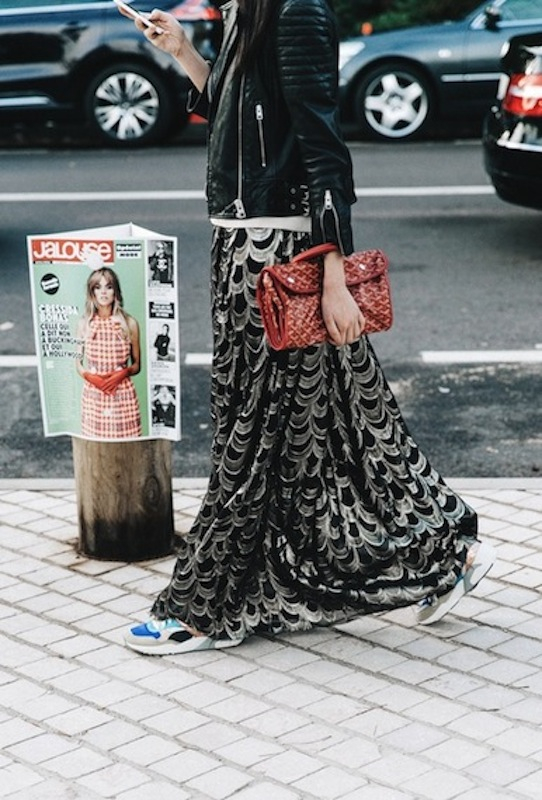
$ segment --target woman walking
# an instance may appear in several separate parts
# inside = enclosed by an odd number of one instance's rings
[[[350,156],[339,129],[337,106],[337,37],[334,15],[327,0],[231,0],[223,5],[224,32],[221,50],[212,69],[195,51],[179,25],[170,15],[155,10],[150,16],[155,29],[136,23],[151,42],[177,59],[194,83],[192,108],[208,118],[208,205],[212,228],[212,314],[214,345],[211,400],[214,434],[209,487],[192,530],[181,542],[171,580],[154,602],[150,620],[125,632],[126,645],[141,653],[164,654],[235,646],[252,633],[300,630],[412,604],[421,623],[436,621],[492,566],[492,549],[477,542],[476,515],[444,482],[411,438],[368,339],[363,335],[364,319],[345,286],[343,257],[353,252],[350,207],[355,200]],[[258,275],[264,265],[287,261],[302,250],[325,241],[335,244],[335,251],[324,256],[322,312],[331,343],[276,353],[265,341],[254,292]]]

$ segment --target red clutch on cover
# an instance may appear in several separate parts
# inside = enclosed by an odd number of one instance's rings
[[[321,302],[323,267],[318,257],[337,249],[332,243],[315,246],[297,255],[289,263],[264,267],[258,278],[256,294],[261,313],[265,333],[272,348],[278,350],[302,348],[329,340],[321,311]],[[364,334],[383,331],[391,328],[393,317],[388,270],[389,264],[387,256],[380,250],[374,249],[355,253],[345,258],[345,279],[348,288],[365,318]]]

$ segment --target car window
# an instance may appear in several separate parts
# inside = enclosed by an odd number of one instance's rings
[[[82,6],[103,5],[102,0],[2,0],[0,10],[1,11],[12,9],[19,9],[30,10],[34,8],[47,8],[52,10],[69,6]]]
[[[495,4],[499,9],[502,21],[516,21],[536,19],[542,19],[542,0],[504,0],[504,2]]]

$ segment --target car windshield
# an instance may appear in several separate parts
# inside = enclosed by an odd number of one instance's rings
[[[542,18],[542,0],[504,0],[500,3],[494,3],[500,13],[500,16],[503,21],[518,21]]]
[[[490,14],[492,10],[498,20],[508,22],[537,19],[542,19],[542,0],[494,0],[494,2],[480,8],[478,13],[483,13],[487,10]]]

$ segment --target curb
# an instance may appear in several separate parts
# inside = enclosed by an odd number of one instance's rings
[[[494,478],[481,478],[453,477],[444,479],[455,491],[496,490],[542,491],[542,478],[526,478],[518,477],[506,478],[502,477]],[[16,478],[12,479],[0,479],[0,491],[13,490],[42,491],[74,491],[76,487],[74,478]],[[197,489],[205,489],[208,483],[208,478],[173,478],[172,483],[173,491],[181,492]]]

